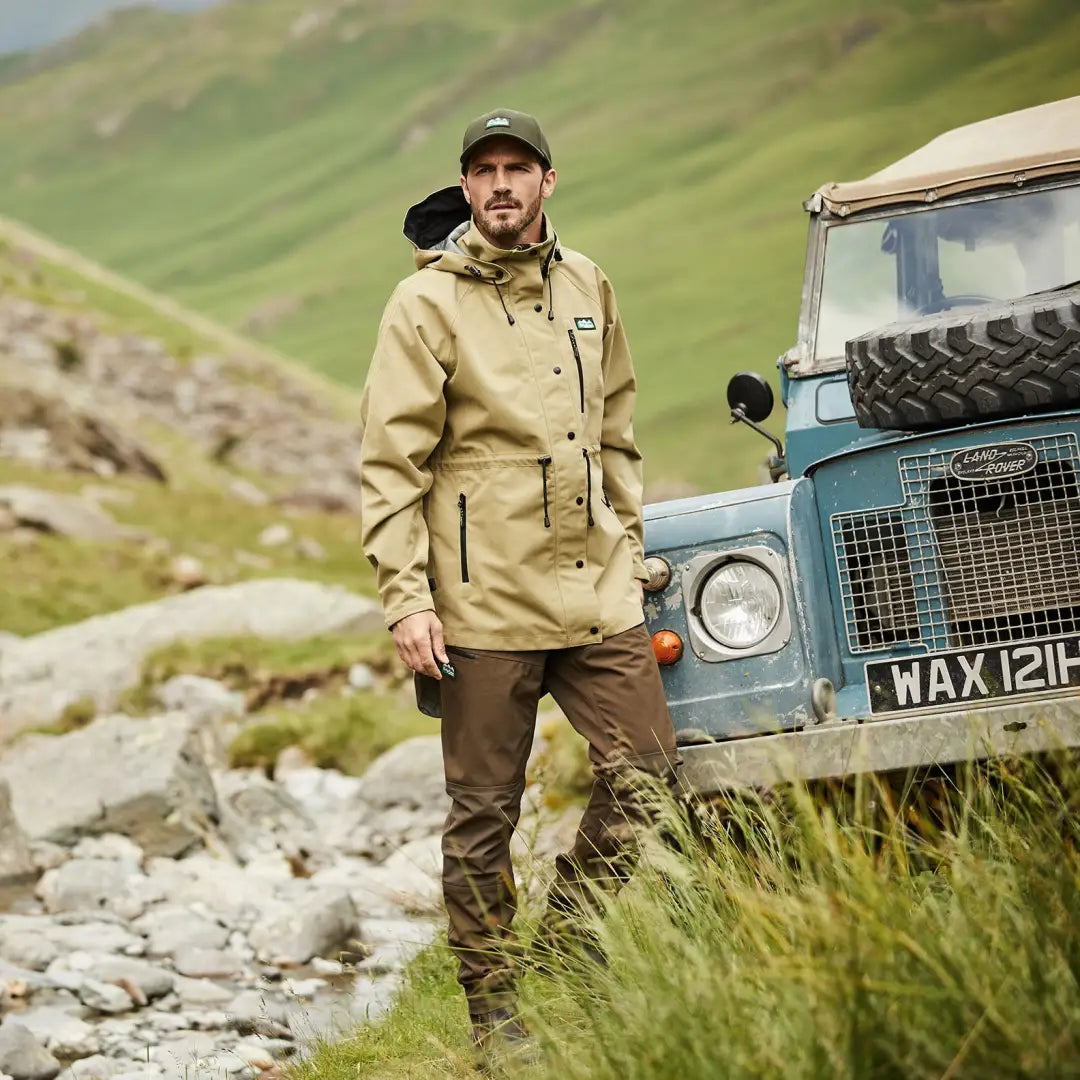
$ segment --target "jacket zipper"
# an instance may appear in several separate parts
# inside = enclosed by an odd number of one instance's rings
[[[584,416],[585,411],[585,392],[583,367],[579,348],[574,330],[569,328],[568,332],[571,345],[576,364],[579,382],[580,410]]]
[[[590,527],[594,525],[594,521],[591,502],[592,494],[591,465],[588,450],[583,448],[582,452],[586,467],[587,479],[587,493],[586,497],[587,519],[587,523]]]
[[[550,528],[548,486],[548,468],[552,462],[551,456],[543,456],[538,459],[538,463],[542,469],[544,524],[545,528]]]
[[[461,574],[462,583],[469,583],[467,548],[467,502],[465,493],[459,493],[458,505],[459,511],[459,539]]]

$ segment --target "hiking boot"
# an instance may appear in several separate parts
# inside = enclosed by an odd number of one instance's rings
[[[472,1037],[478,1060],[478,1068],[487,1072],[507,1064],[526,1066],[538,1064],[540,1060],[539,1049],[536,1042],[515,1010],[507,1006],[480,1014],[471,1014]]]

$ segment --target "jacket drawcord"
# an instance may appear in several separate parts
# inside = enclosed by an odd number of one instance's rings
[[[591,466],[587,449],[583,449],[583,456],[586,464],[587,482],[586,508],[587,510],[587,523],[591,528],[594,524],[591,500],[592,493]]]
[[[511,326],[515,325],[515,319],[511,313],[508,310],[499,285],[496,283],[494,287],[498,295],[509,325]]]
[[[552,461],[551,456],[543,456],[538,459],[538,464],[542,467],[544,524],[545,528],[550,528],[548,484],[548,468]]]
[[[562,261],[561,251],[557,246],[553,246],[541,267],[542,277],[547,281],[549,302],[548,303],[548,320],[552,322],[555,318],[553,307],[553,291],[550,273],[550,265],[553,259],[556,261]]]

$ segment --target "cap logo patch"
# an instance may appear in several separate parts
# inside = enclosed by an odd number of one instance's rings
[[[577,317],[575,320],[575,327],[579,330],[596,330],[596,325],[594,319],[590,317]]]
[[[486,129],[497,127],[507,127],[511,126],[511,122],[509,118],[499,116],[501,117],[493,117],[488,120],[485,125]]]

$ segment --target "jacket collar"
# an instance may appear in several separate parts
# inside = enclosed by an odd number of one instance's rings
[[[499,248],[489,243],[477,229],[461,189],[459,185],[441,189],[409,209],[404,222],[404,235],[415,247],[414,259],[418,269],[427,266],[503,283],[538,266],[540,279],[546,278],[553,257],[559,259],[557,236],[545,214],[543,221],[543,238],[540,242],[511,249]]]

